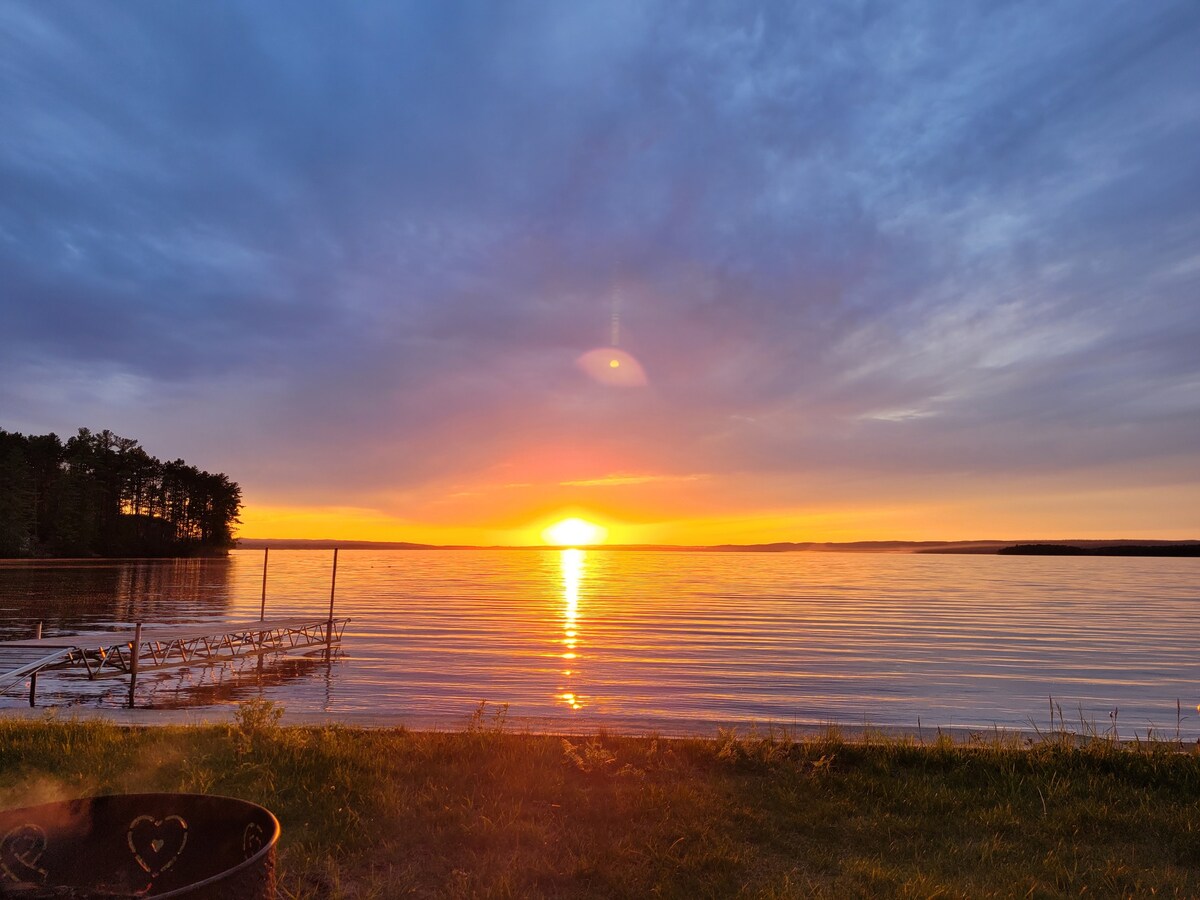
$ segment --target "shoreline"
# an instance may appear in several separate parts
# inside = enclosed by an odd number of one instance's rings
[[[786,542],[700,545],[664,544],[604,544],[582,545],[573,549],[628,552],[708,553],[825,553],[917,555],[1089,556],[1139,556],[1181,558],[1200,556],[1200,539],[1076,539],[1052,539],[925,541]],[[0,557],[0,564],[103,563],[205,560],[228,560],[231,552],[267,550],[305,551],[330,550],[384,552],[517,551],[555,551],[572,548],[547,544],[513,545],[442,545],[402,542],[320,539],[239,538],[233,547],[210,553],[175,556],[99,556],[67,557],[41,556]]]
[[[1112,736],[1089,725],[1076,729],[1057,724],[1053,728],[950,725],[907,726],[833,723],[699,722],[689,726],[665,727],[596,721],[575,722],[549,718],[508,716],[500,704],[488,704],[473,715],[461,715],[452,719],[411,722],[370,713],[346,714],[293,712],[272,701],[251,700],[238,704],[192,709],[123,709],[84,707],[0,707],[0,722],[63,724],[97,724],[136,729],[204,728],[237,724],[245,708],[265,707],[279,711],[278,726],[284,729],[311,729],[334,728],[346,731],[455,735],[470,730],[474,721],[500,719],[505,734],[543,738],[586,738],[599,735],[631,740],[712,741],[726,734],[809,744],[832,740],[856,745],[877,742],[899,743],[928,748],[947,741],[954,746],[1032,746],[1066,739],[1077,743],[1100,742],[1117,748],[1151,744],[1200,751],[1200,738],[1193,743],[1169,729],[1151,729],[1153,735]]]

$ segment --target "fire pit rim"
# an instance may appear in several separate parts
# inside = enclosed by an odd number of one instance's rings
[[[226,795],[183,792],[140,792],[142,793],[100,794],[48,802],[35,805],[0,809],[2,813],[19,812],[77,803],[84,804],[99,800],[116,799],[139,799],[178,798],[229,801],[256,809],[266,814],[272,827],[269,834],[264,836],[264,845],[251,856],[232,866],[206,878],[164,893],[147,895],[147,900],[168,900],[172,897],[183,896],[200,888],[211,886],[258,862],[267,854],[273,851],[281,834],[281,823],[271,810],[255,802]]]

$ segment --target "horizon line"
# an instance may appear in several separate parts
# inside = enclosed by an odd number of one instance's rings
[[[775,547],[862,547],[876,545],[927,547],[935,546],[984,547],[1026,544],[1065,544],[1113,545],[1132,544],[1148,546],[1184,545],[1200,543],[1200,538],[1172,539],[1146,538],[1077,538],[963,539],[955,540],[875,539],[850,541],[808,540],[798,541],[784,540],[743,543],[727,542],[703,544],[649,543],[599,543],[572,545],[540,544],[435,544],[415,541],[323,538],[280,538],[240,537],[235,539],[235,549],[260,549],[256,547],[242,548],[242,544],[272,544],[321,545],[326,548],[367,549],[372,547],[398,549],[559,549],[574,547],[581,549],[695,549]]]

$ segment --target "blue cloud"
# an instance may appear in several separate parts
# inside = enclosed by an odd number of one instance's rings
[[[685,6],[676,4],[204,4],[21,2],[0,9],[4,134],[0,138],[0,425],[34,430],[114,426],[155,445],[180,432],[281,491],[322,477],[350,434],[368,463],[341,477],[356,489],[474,472],[533,433],[592,441],[623,427],[633,452],[682,472],[798,472],[834,462],[873,472],[1124,466],[1135,483],[1150,460],[1194,453],[1200,415],[1200,310],[1194,301],[1200,269],[1200,62],[1200,9],[1193,3],[1016,3]],[[643,397],[600,401],[572,362],[605,339],[615,295],[622,296],[623,345],[644,363],[651,385]],[[300,461],[259,471],[247,459],[287,451]]]

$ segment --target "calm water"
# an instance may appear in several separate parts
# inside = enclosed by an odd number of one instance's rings
[[[302,714],[459,728],[479,700],[510,704],[510,716],[550,725],[710,732],[715,724],[754,723],[902,726],[1045,727],[1050,694],[1071,723],[1082,717],[1106,731],[1114,708],[1122,734],[1152,726],[1174,733],[1180,700],[1185,737],[1200,736],[1200,560],[845,554],[686,553],[547,551],[341,552],[336,609],[352,618],[340,656],[270,660],[263,669],[197,668],[142,677],[137,703],[160,708],[211,707],[262,695]],[[237,551],[227,560],[25,565],[0,563],[0,638],[25,637],[40,618],[48,635],[125,628],[135,622],[180,623],[257,619],[260,598],[262,551]],[[268,615],[324,615],[328,605],[330,552],[274,551],[268,579]],[[41,703],[115,707],[126,699],[121,681],[86,682],[42,677]],[[8,708],[24,704],[18,688],[0,700]]]

